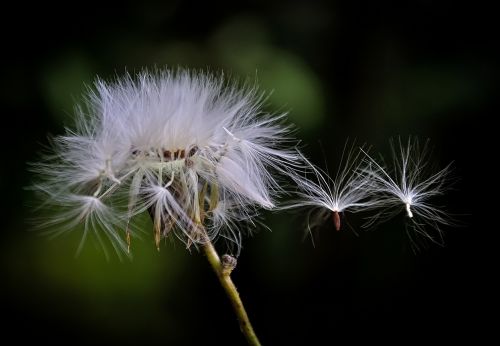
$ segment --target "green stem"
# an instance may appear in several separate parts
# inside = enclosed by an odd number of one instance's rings
[[[221,284],[230,300],[238,319],[242,333],[243,333],[249,345],[259,346],[261,345],[254,331],[235,285],[232,281],[230,275],[230,271],[223,270],[220,258],[215,249],[210,241],[202,246],[209,262],[219,279]]]

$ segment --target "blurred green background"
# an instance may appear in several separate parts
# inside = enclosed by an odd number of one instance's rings
[[[270,95],[267,110],[274,112],[288,111],[306,154],[322,167],[335,171],[346,138],[356,138],[387,154],[389,137],[412,134],[433,140],[436,161],[442,165],[454,160],[454,175],[460,178],[444,202],[465,222],[463,227],[447,229],[445,248],[432,245],[415,255],[404,231],[403,218],[396,218],[372,233],[358,229],[360,218],[348,216],[359,235],[349,231],[335,232],[329,224],[316,233],[316,249],[308,239],[303,241],[303,213],[263,214],[271,231],[261,230],[246,240],[234,277],[258,334],[265,345],[338,343],[342,338],[352,343],[368,337],[372,341],[400,340],[400,331],[408,338],[460,338],[477,335],[471,321],[479,312],[484,265],[477,265],[486,233],[471,226],[471,204],[463,203],[473,197],[472,174],[479,163],[475,153],[484,119],[491,114],[497,73],[489,10],[479,7],[462,6],[450,1],[415,1],[405,4],[383,0],[368,4],[356,1],[311,2],[307,1],[274,2],[256,1],[251,5],[185,1],[121,3],[114,8],[83,1],[53,8],[45,4],[39,8],[17,5],[2,23],[5,47],[1,91],[4,121],[2,143],[4,161],[1,176],[3,222],[0,255],[4,338],[13,337],[16,344],[31,338],[50,342],[193,345],[199,344],[244,345],[231,307],[203,256],[195,251],[189,253],[181,244],[168,242],[157,253],[151,231],[133,243],[134,261],[107,260],[97,246],[89,241],[80,256],[75,258],[79,233],[50,240],[30,231],[29,218],[34,207],[30,193],[24,189],[31,181],[26,162],[35,161],[49,134],[62,134],[65,126],[72,126],[73,107],[97,75],[106,79],[146,67],[179,66],[225,72],[226,76],[254,80]]]

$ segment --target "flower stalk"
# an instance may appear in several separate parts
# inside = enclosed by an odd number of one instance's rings
[[[249,318],[242,301],[236,287],[233,282],[230,275],[232,269],[229,268],[232,266],[234,269],[234,265],[225,265],[221,260],[213,245],[209,240],[203,246],[204,251],[210,264],[215,272],[231,303],[238,319],[240,328],[246,339],[249,345],[255,346],[259,346],[261,345],[249,319]]]

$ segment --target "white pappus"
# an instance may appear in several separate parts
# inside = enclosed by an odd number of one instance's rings
[[[176,71],[165,70],[139,73],[136,77],[127,75],[110,83],[98,80],[93,91],[89,92],[85,106],[77,109],[76,130],[67,130],[66,135],[54,138],[51,151],[42,162],[33,165],[40,178],[33,188],[44,193],[47,205],[57,207],[54,215],[40,226],[58,227],[58,232],[74,229],[75,224],[84,223],[82,244],[88,233],[95,233],[100,241],[99,230],[108,237],[117,252],[127,251],[130,245],[130,220],[137,214],[148,210],[153,221],[156,246],[164,236],[173,233],[189,246],[217,240],[219,236],[235,244],[238,252],[241,245],[240,224],[244,221],[251,221],[258,208],[274,209],[276,196],[283,191],[278,180],[281,174],[294,176],[302,159],[289,135],[290,128],[282,125],[285,115],[274,116],[261,111],[264,98],[255,88],[239,87],[211,74],[180,69]]]
[[[409,220],[407,224],[411,230],[438,244],[443,244],[441,226],[453,223],[450,217],[443,208],[433,204],[432,200],[445,192],[448,186],[451,163],[441,170],[431,170],[429,140],[426,141],[423,147],[420,146],[418,139],[410,136],[405,144],[399,137],[396,142],[391,141],[392,157],[392,166],[386,167],[365,153],[370,168],[365,171],[372,181],[372,188],[379,196],[380,203],[385,209],[376,214],[366,225],[368,227],[377,222],[393,217],[403,209]],[[416,247],[416,242],[410,232],[407,233]],[[436,231],[431,234],[430,230]]]
[[[341,218],[346,210],[354,213],[361,210],[367,210],[375,207],[378,203],[374,192],[371,188],[370,176],[366,174],[363,166],[366,162],[363,159],[361,150],[355,146],[355,141],[349,147],[349,141],[346,141],[335,177],[331,178],[327,173],[314,166],[315,165],[305,158],[302,159],[307,163],[308,170],[305,172],[313,175],[312,179],[308,179],[307,174],[303,177],[296,175],[292,177],[295,181],[299,189],[297,193],[298,199],[292,202],[284,208],[308,207],[312,207],[309,213],[308,220],[308,229],[311,233],[311,229],[324,223],[331,216],[334,227],[338,232],[342,227]]]

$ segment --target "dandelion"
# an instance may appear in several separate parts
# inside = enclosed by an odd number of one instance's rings
[[[429,141],[421,148],[417,139],[409,137],[406,144],[402,143],[401,138],[398,139],[396,144],[391,141],[393,167],[387,168],[365,153],[370,167],[366,172],[372,179],[372,188],[379,195],[380,203],[387,208],[375,215],[367,225],[367,227],[379,220],[385,220],[394,216],[403,210],[408,218],[408,225],[410,229],[430,240],[439,244],[443,242],[441,229],[442,225],[449,225],[451,221],[449,216],[441,207],[433,205],[432,200],[446,191],[450,169],[450,165],[440,170],[434,171],[430,170],[430,156]],[[414,246],[416,244],[410,232],[408,232]],[[435,231],[434,236],[429,230]]]
[[[276,197],[283,192],[278,175],[294,175],[302,157],[294,150],[285,148],[290,145],[289,128],[282,125],[285,115],[275,116],[264,113],[261,109],[263,98],[255,89],[225,83],[222,78],[203,73],[180,70],[176,71],[142,72],[135,78],[128,75],[111,83],[97,80],[94,91],[89,92],[85,106],[77,109],[76,130],[67,130],[67,134],[54,138],[52,151],[43,162],[35,165],[35,169],[42,178],[34,188],[45,194],[48,205],[57,206],[57,214],[43,226],[61,226],[58,233],[73,229],[76,224],[83,224],[83,241],[90,232],[99,236],[101,229],[117,251],[129,251],[132,228],[131,221],[135,215],[148,211],[153,221],[155,243],[159,250],[161,240],[173,234],[188,246],[201,246],[228,293],[238,314],[242,328],[249,342],[258,343],[227,270],[222,271],[221,262],[212,244],[221,239],[238,253],[241,246],[241,223],[253,220],[259,208],[274,209]]]
[[[349,149],[347,140],[344,148],[335,177],[332,179],[327,173],[322,171],[304,157],[303,159],[307,164],[309,173],[313,173],[313,181],[306,177],[292,176],[299,188],[298,194],[298,199],[292,202],[286,208],[305,207],[313,207],[309,212],[308,221],[308,229],[310,233],[313,228],[324,223],[331,216],[335,228],[338,232],[342,227],[341,220],[341,216],[347,211],[354,213],[363,209],[373,208],[377,205],[377,201],[373,196],[373,190],[369,187],[371,186],[370,177],[364,173],[362,155],[361,151],[355,149],[354,142]]]

